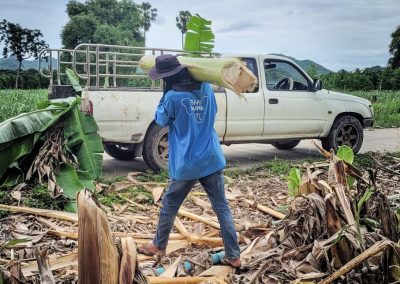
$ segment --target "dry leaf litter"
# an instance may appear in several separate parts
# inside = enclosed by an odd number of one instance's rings
[[[160,259],[139,255],[138,267],[142,274],[148,276],[217,276],[221,281],[208,280],[204,283],[299,283],[303,281],[327,283],[387,283],[399,276],[398,221],[395,212],[399,208],[400,190],[400,159],[386,154],[374,154],[373,170],[361,172],[332,154],[319,149],[328,158],[327,162],[300,165],[304,174],[298,197],[289,197],[286,182],[282,177],[267,177],[263,170],[235,178],[226,177],[226,191],[240,240],[243,268],[235,271],[219,263],[223,248],[217,219],[201,186],[197,184],[185,201],[178,215],[167,249],[167,256]],[[26,239],[26,242],[16,244],[0,249],[0,265],[3,279],[13,279],[14,283],[41,283],[35,254],[35,248],[39,248],[42,254],[48,257],[55,283],[78,283],[77,268],[78,217],[74,214],[30,208],[25,212],[16,207],[0,205],[0,210],[14,212],[1,220],[0,245],[14,239]],[[122,196],[127,188],[141,186],[153,194],[155,204],[149,205],[139,199],[134,201],[126,199],[124,205],[102,206],[108,217],[115,241],[119,246],[121,237],[132,236],[137,245],[151,242],[156,229],[160,202],[166,183],[142,182],[138,180],[139,173],[132,173],[123,181],[111,185],[97,184],[98,191],[116,192]],[[373,190],[371,197],[365,201],[360,209],[356,206],[369,189]],[[356,184],[349,190],[346,179],[350,175],[356,178]],[[265,208],[274,210],[276,216],[266,213]],[[147,283],[147,279],[142,277],[138,283]],[[347,267],[352,261],[356,263]]]

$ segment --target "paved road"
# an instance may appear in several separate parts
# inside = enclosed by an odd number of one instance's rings
[[[292,150],[287,151],[283,150],[279,150],[270,145],[254,143],[233,145],[229,146],[222,146],[228,165],[232,167],[249,168],[263,161],[278,158],[295,160],[298,159],[303,159],[311,155],[319,155],[312,143],[312,140],[303,140],[297,147]],[[373,129],[364,131],[364,143],[360,152],[375,151],[400,151],[400,128],[392,128],[388,129]],[[145,171],[147,168],[142,158],[139,158],[132,161],[119,161],[105,154],[103,165],[103,171],[105,176],[110,177],[118,175],[125,175],[132,171]]]

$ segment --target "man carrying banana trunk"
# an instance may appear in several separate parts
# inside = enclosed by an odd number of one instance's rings
[[[149,75],[153,80],[164,79],[164,94],[155,113],[155,122],[163,127],[169,126],[169,174],[171,179],[166,193],[163,198],[156,235],[152,243],[138,248],[139,253],[147,255],[165,255],[165,251],[168,241],[169,235],[179,208],[195,184],[199,181],[207,193],[220,224],[225,250],[225,263],[236,268],[241,267],[239,246],[232,216],[225,196],[223,170],[226,165],[218,137],[213,127],[217,110],[216,100],[210,84],[197,82],[190,77],[187,67],[180,64],[176,57],[172,55],[163,55],[156,58],[156,65],[150,70]]]

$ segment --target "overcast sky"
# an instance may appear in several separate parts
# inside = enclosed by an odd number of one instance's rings
[[[400,23],[400,0],[257,0],[241,1],[237,0],[146,0],[158,9],[159,16],[147,35],[147,47],[181,48],[181,34],[176,25],[175,18],[180,10],[188,10],[193,13],[198,13],[203,17],[213,21],[212,27],[216,36],[215,51],[222,53],[280,53],[292,56],[298,59],[310,59],[334,71],[341,69],[353,70],[357,68],[386,64],[389,57],[388,50],[390,35]],[[61,47],[61,41],[59,36],[61,28],[69,20],[65,12],[67,0],[0,0],[0,18],[19,23],[24,27],[37,28],[43,32],[45,40],[53,47]]]

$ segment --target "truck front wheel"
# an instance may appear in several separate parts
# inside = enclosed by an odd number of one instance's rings
[[[292,149],[297,146],[300,142],[300,140],[291,140],[289,141],[281,141],[272,143],[273,146],[278,149],[283,150],[288,150]]]
[[[168,157],[168,127],[163,128],[156,124],[152,124],[147,132],[144,142],[142,155],[145,162],[152,170],[157,172],[162,169],[167,169]]]
[[[116,159],[121,160],[132,160],[136,158],[135,151],[135,146],[134,144],[124,143],[116,144],[118,143],[104,143],[104,149],[107,154]]]
[[[346,145],[352,148],[354,153],[358,153],[362,145],[364,136],[363,132],[363,128],[359,120],[355,117],[346,115],[336,119],[332,127],[328,136],[321,139],[322,145],[325,150],[330,151],[332,148],[336,153],[339,147],[339,146]]]

